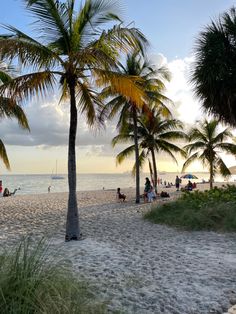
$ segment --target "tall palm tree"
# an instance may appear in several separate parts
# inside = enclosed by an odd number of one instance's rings
[[[182,130],[182,123],[178,120],[170,118],[168,119],[164,119],[160,112],[154,108],[152,111],[152,116],[142,115],[138,120],[138,126],[137,135],[138,133],[139,161],[142,168],[148,156],[151,155],[152,163],[148,165],[153,172],[153,183],[156,191],[157,189],[157,175],[156,154],[163,153],[169,155],[177,164],[177,160],[175,154],[178,153],[182,155],[182,156],[186,156],[185,152],[177,145],[174,144],[173,141],[185,139],[186,135]],[[114,146],[119,143],[129,142],[133,142],[134,132],[134,128],[132,123],[129,123],[125,130],[114,138],[112,142]],[[128,157],[134,153],[135,149],[134,144],[125,149],[117,155],[117,162],[120,163],[124,161]],[[135,164],[133,170],[136,166]]]
[[[195,92],[201,101],[204,108],[218,117],[236,127],[236,69],[235,65],[236,55],[236,8],[232,7],[229,11],[222,14],[219,19],[210,23],[200,34],[195,46],[195,65],[192,74],[192,81]]]
[[[213,120],[209,121],[205,120],[197,127],[191,129],[189,133],[189,140],[191,143],[185,146],[186,150],[190,155],[183,165],[183,171],[194,161],[199,160],[202,162],[203,166],[207,166],[209,170],[210,174],[210,189],[214,188],[213,187],[213,183],[214,179],[216,173],[220,173],[222,176],[226,177],[230,175],[230,171],[219,154],[224,152],[236,156],[236,145],[227,141],[234,138],[229,128],[227,128],[220,132],[218,132],[218,128],[219,120]]]
[[[127,126],[127,123],[133,127],[133,138],[134,144],[133,148],[135,152],[135,166],[136,188],[136,203],[140,203],[140,164],[139,155],[138,132],[138,118],[141,112],[145,112],[147,116],[151,116],[151,105],[155,105],[162,108],[164,114],[168,115],[170,114],[169,110],[166,106],[166,103],[171,102],[167,97],[163,95],[164,85],[164,81],[169,80],[170,78],[169,71],[164,67],[157,69],[139,52],[137,50],[127,56],[126,63],[125,65],[120,64],[118,71],[122,75],[126,75],[132,78],[136,78],[137,80],[136,84],[143,90],[143,97],[141,102],[134,101],[121,92],[118,92],[108,85],[102,92],[102,97],[113,97],[107,104],[101,115],[111,119],[118,114],[119,116],[117,127],[120,134],[124,133]]]
[[[5,118],[16,118],[20,127],[29,130],[29,127],[27,119],[25,114],[22,108],[13,100],[6,97],[0,96],[0,119]],[[0,84],[5,84],[11,81],[12,79],[9,72],[10,68],[6,67],[3,63],[0,63]],[[0,138],[0,157],[2,160],[4,164],[7,169],[10,169],[10,163],[7,154],[5,146],[2,140]]]
[[[20,100],[29,98],[40,92],[44,95],[49,90],[55,89],[55,84],[59,81],[61,90],[61,100],[70,99],[70,120],[68,154],[68,173],[69,193],[65,241],[78,240],[80,236],[79,218],[76,194],[76,156],[75,151],[78,110],[86,115],[88,124],[92,125],[96,120],[96,110],[101,104],[93,85],[93,81],[90,77],[95,75],[102,78],[103,82],[108,82],[118,90],[124,89],[124,93],[132,99],[133,95],[138,99],[142,94],[135,84],[134,89],[126,88],[123,77],[115,77],[114,70],[119,49],[127,50],[131,47],[141,47],[145,40],[142,34],[135,28],[122,27],[120,19],[116,13],[118,6],[118,0],[87,0],[83,1],[78,12],[75,8],[75,0],[68,0],[61,2],[54,0],[24,0],[28,10],[34,16],[39,38],[33,38],[17,29],[11,26],[5,26],[12,34],[0,37],[0,53],[2,57],[10,59],[17,58],[24,68],[31,68],[31,72],[17,78],[8,85],[9,96]],[[101,28],[106,24],[114,26],[106,31]],[[125,83],[129,86],[134,85],[133,80],[126,79]]]

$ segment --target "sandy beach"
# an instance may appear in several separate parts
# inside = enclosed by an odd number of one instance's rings
[[[109,310],[121,310],[125,313],[150,314],[156,313],[177,314],[197,314],[222,313],[229,308],[231,302],[236,304],[236,234],[223,234],[211,232],[193,232],[181,231],[161,225],[155,225],[142,219],[143,212],[150,208],[151,204],[134,205],[134,189],[126,189],[127,203],[118,203],[116,199],[116,191],[100,191],[78,192],[78,199],[82,233],[85,238],[83,241],[64,243],[64,236],[67,201],[67,193],[56,193],[0,198],[0,233],[1,247],[10,246],[24,235],[30,235],[34,238],[45,236],[50,238],[52,251],[57,251],[58,260],[67,260],[78,275],[87,278],[96,289],[100,299],[107,302]],[[161,188],[171,194],[170,200],[174,199],[182,192],[176,192],[174,188],[169,189]],[[199,188],[205,190],[208,185],[200,184]],[[157,203],[169,201],[161,198]]]

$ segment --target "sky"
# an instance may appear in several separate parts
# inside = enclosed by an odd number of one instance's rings
[[[176,118],[180,119],[187,125],[192,125],[203,116],[198,100],[194,98],[192,90],[188,82],[193,59],[193,50],[195,41],[200,31],[213,19],[217,18],[219,14],[236,4],[236,1],[228,0],[145,0],[122,0],[122,7],[123,18],[126,24],[134,25],[144,33],[150,42],[149,54],[153,62],[157,64],[163,63],[168,66],[172,74],[172,81],[166,85],[167,89],[166,94],[176,103],[173,111]],[[11,172],[7,172],[0,160],[0,173],[11,174],[52,173],[55,169],[56,159],[58,164],[58,172],[67,173],[67,152],[69,117],[68,112],[68,104],[58,104],[57,94],[50,92],[46,99],[38,98],[33,99],[24,106],[30,124],[31,132],[24,131],[19,128],[17,122],[13,120],[0,120],[0,137],[6,146],[11,165]],[[109,123],[106,130],[94,131],[88,128],[82,116],[78,123],[77,144],[76,148],[77,156],[77,172],[86,173],[118,173],[131,170],[133,163],[132,159],[126,161],[123,165],[117,166],[115,160],[116,154],[120,151],[121,147],[112,148],[110,143],[112,138],[116,135],[116,128],[115,121]],[[23,7],[23,0],[0,0],[0,23],[12,25],[32,35],[31,26],[32,22]],[[181,171],[181,160],[178,166],[165,156],[157,156],[158,169],[162,171]],[[234,158],[226,157],[229,166],[236,164]],[[190,170],[202,171],[200,165],[196,164]],[[1,33],[7,32],[0,28]]]

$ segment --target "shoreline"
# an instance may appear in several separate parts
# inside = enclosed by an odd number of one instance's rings
[[[229,300],[236,296],[236,284],[235,280],[236,270],[236,233],[225,234],[203,231],[199,232],[182,231],[162,225],[156,225],[142,219],[142,213],[150,208],[150,203],[135,204],[135,189],[121,189],[127,196],[127,202],[116,202],[116,191],[101,190],[97,191],[78,192],[78,201],[81,231],[86,239],[64,243],[67,200],[68,193],[49,193],[33,195],[16,195],[12,197],[2,198],[0,212],[0,235],[1,247],[11,247],[23,236],[30,236],[33,240],[46,236],[49,240],[50,251],[56,253],[57,261],[66,261],[73,269],[76,275],[84,277],[90,282],[97,292],[99,298],[107,303],[110,310],[123,310],[129,314],[151,314],[156,313],[175,314],[208,314],[212,310],[220,312],[229,308]],[[171,194],[170,201],[182,194],[168,189],[162,189]],[[201,184],[201,189],[207,188]]]
[[[107,188],[102,188],[100,189],[82,190],[78,190],[76,191],[77,195],[86,193],[90,194],[90,193],[111,192],[115,193],[116,195],[116,188],[112,188],[106,189]],[[50,192],[36,193],[21,194],[18,190],[15,195],[12,197],[35,195],[33,196],[42,195],[63,194],[67,194],[70,192],[66,191],[55,191],[55,192],[51,190]],[[169,186],[171,187],[166,187],[163,185],[159,185],[158,187],[157,185],[158,193],[162,191],[168,192],[168,191],[172,194],[177,191],[176,190],[175,185]],[[195,191],[197,190],[201,191],[208,190],[209,188],[209,183],[207,182],[200,182],[198,183],[197,184],[197,188],[193,190]],[[227,181],[222,182],[218,181],[220,182],[215,182],[212,187],[221,187],[227,185],[236,185],[236,181],[229,182]],[[121,187],[122,191],[122,192],[126,193],[131,196],[132,192],[134,196],[135,194],[135,187],[131,186],[127,187]],[[140,196],[141,194],[142,196],[144,187],[142,185],[140,188]],[[180,188],[183,187],[187,184],[187,181],[180,185]],[[194,179],[190,181],[194,182]],[[1,196],[0,199],[2,198]]]

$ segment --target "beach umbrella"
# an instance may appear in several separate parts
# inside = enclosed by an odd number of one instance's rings
[[[192,174],[186,174],[182,176],[181,177],[181,178],[186,179],[198,179],[198,177]]]

